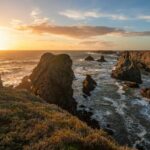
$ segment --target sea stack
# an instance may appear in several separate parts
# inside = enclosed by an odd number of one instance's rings
[[[105,57],[103,55],[100,57],[101,58],[96,61],[100,62],[106,62]]]
[[[82,88],[84,95],[85,93],[84,97],[89,96],[92,94],[90,92],[95,89],[95,88],[97,84],[95,80],[94,81],[90,75],[86,75],[86,78],[83,82],[83,90]]]
[[[94,61],[94,58],[90,55],[86,57],[85,60],[88,61]]]
[[[74,76],[74,74],[72,68],[72,61],[69,55],[63,54],[58,55],[54,55],[50,53],[45,53],[41,58],[39,64],[37,65],[28,79],[26,79],[22,80],[29,83],[22,83],[19,85],[27,85],[27,87],[21,87],[23,88],[30,89],[34,94],[39,96],[49,103],[57,104],[59,106],[67,110],[72,113],[76,110],[76,103],[74,99],[73,98],[73,93],[72,84]],[[30,88],[29,88],[29,84],[30,84]]]
[[[139,84],[142,83],[141,74],[141,73],[135,62],[132,60],[131,59],[129,53],[130,52],[126,52],[124,53],[123,53],[119,59],[117,64],[114,70],[112,70],[112,72],[111,76],[114,78],[125,81],[129,81],[134,82]]]

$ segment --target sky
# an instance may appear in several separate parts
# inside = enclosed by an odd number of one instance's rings
[[[0,0],[0,49],[27,50],[150,50],[150,0],[81,0]]]

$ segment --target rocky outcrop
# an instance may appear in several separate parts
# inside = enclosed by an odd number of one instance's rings
[[[90,55],[86,57],[85,60],[88,61],[94,61],[94,58]]]
[[[146,71],[150,72],[150,51],[133,51],[129,52],[129,53],[131,60],[135,61],[140,69],[144,69]]]
[[[150,99],[150,88],[143,88],[145,89],[141,89],[141,94],[142,96]]]
[[[105,57],[102,55],[100,59],[96,60],[99,62],[106,62]]]
[[[73,113],[76,109],[76,103],[74,99],[73,98],[73,94],[72,83],[74,76],[74,74],[72,70],[72,62],[71,58],[67,55],[66,54],[54,55],[50,53],[45,53],[41,58],[40,62],[39,63],[35,68],[32,73],[29,77],[25,77],[22,82],[18,87],[23,88],[30,90],[34,94],[39,96],[45,100],[49,103],[57,104],[59,106]]]
[[[95,80],[94,81],[90,75],[87,75],[85,80],[83,82],[83,89],[82,89],[84,94],[86,94],[83,96],[89,96],[92,94],[90,92],[95,89],[95,88],[97,84]]]
[[[136,63],[131,58],[129,52],[124,52],[126,53],[123,53],[119,59],[117,64],[114,70],[112,70],[112,72],[111,76],[114,78],[121,80],[134,82],[138,83],[142,83],[140,70],[139,69]]]

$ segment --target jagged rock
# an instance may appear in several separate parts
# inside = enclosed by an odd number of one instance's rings
[[[135,82],[140,84],[141,82],[142,84],[141,75],[140,71],[135,62],[130,59],[129,52],[125,52],[127,53],[123,53],[123,54],[118,61],[118,62],[114,70],[112,70],[112,72],[111,76],[114,78],[121,80]]]
[[[86,57],[85,60],[88,61],[94,61],[94,58],[90,55]]]
[[[105,57],[102,55],[100,59],[96,60],[99,62],[106,62]]]
[[[45,53],[41,58],[39,63],[35,68],[32,73],[27,79],[26,76],[23,80],[25,81],[20,84],[20,88],[25,88],[29,90],[35,94],[39,96],[49,103],[57,104],[59,106],[73,113],[76,109],[76,103],[74,99],[73,98],[73,94],[72,83],[74,78],[74,74],[72,70],[72,61],[69,55],[63,54],[58,55],[54,55],[50,53]],[[30,85],[30,87],[27,86]]]
[[[143,88],[145,89],[141,89],[141,94],[142,96],[150,99],[150,88]]]
[[[135,88],[139,88],[139,84],[135,83],[137,82],[125,81],[124,84],[125,87]]]
[[[90,75],[87,75],[85,80],[83,82],[83,90],[82,88],[84,95],[85,93],[88,97],[89,96],[92,94],[90,92],[95,89],[95,88],[97,84],[95,80],[94,81]]]

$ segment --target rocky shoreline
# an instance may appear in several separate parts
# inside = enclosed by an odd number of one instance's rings
[[[93,112],[88,112],[83,110],[77,111],[77,103],[73,96],[72,82],[73,82],[75,76],[72,67],[72,61],[69,55],[65,54],[55,55],[50,53],[46,53],[41,57],[40,61],[31,73],[30,75],[23,78],[21,83],[15,88],[20,90],[25,89],[31,93],[43,99],[49,104],[55,104],[63,109],[67,110],[69,112],[73,115],[78,117],[81,120],[85,122],[89,126],[95,129],[100,129],[100,126],[97,120],[91,118]],[[127,88],[139,88],[139,86],[142,82],[141,70],[149,72],[149,60],[147,56],[149,56],[150,52],[140,52],[140,54],[137,52],[122,52],[114,70],[112,72],[112,77],[121,80],[125,81],[124,83]],[[90,91],[94,90],[96,86],[96,80],[95,82],[89,74],[83,82],[83,93],[87,96],[91,96]],[[149,88],[141,90],[142,96],[149,98]],[[109,125],[104,129],[106,133],[113,136],[114,132]],[[104,56],[101,57],[99,62],[105,62]],[[89,60],[95,60],[94,58]],[[2,82],[1,85],[2,88]]]
[[[29,77],[25,77],[17,88],[30,90],[29,91],[32,93],[41,97],[49,103],[55,104],[68,111],[72,114],[76,116],[81,120],[85,122],[90,126],[94,128],[100,129],[100,126],[97,120],[93,119],[91,119],[92,113],[93,112],[88,112],[84,110],[80,111],[77,111],[77,105],[76,101],[73,97],[73,94],[72,83],[74,79],[74,73],[72,69],[72,61],[69,55],[63,54],[58,55],[54,55],[50,53],[45,53],[41,58],[40,62],[39,63],[35,68]],[[140,58],[136,59],[136,61],[135,62],[135,58],[138,52],[130,52],[123,52],[120,56],[116,66],[116,73],[114,69],[112,72],[112,77],[119,78],[117,79],[126,80],[125,85],[128,89],[128,87],[135,88],[139,87],[138,83],[142,83],[141,73],[140,70],[141,68],[138,67],[138,63],[140,62]],[[86,98],[86,96],[90,96],[90,91],[95,89],[96,83],[89,74],[87,77],[83,82],[83,92]],[[111,129],[104,129],[108,134],[113,135],[113,133]],[[90,55],[86,58],[89,58],[90,56],[90,60],[86,59],[84,60],[89,61],[94,60],[94,57],[93,59]],[[105,61],[104,56],[101,56],[101,59]],[[143,53],[139,55],[143,58],[142,54],[146,55]],[[145,61],[142,61],[146,64],[149,64]]]

